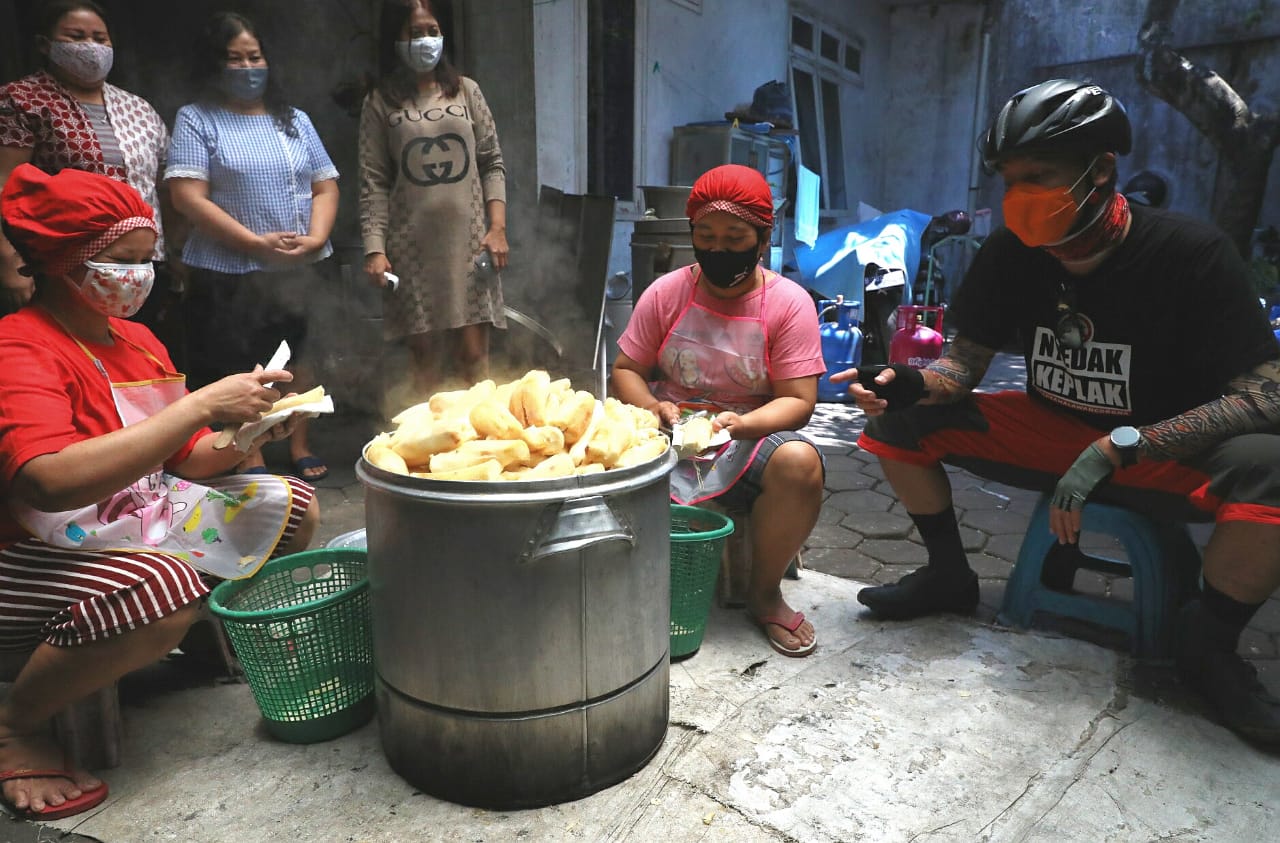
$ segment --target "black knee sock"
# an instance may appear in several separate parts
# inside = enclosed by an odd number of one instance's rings
[[[1215,648],[1228,652],[1235,652],[1238,647],[1240,634],[1264,603],[1248,604],[1239,601],[1221,592],[1205,581],[1203,585],[1201,602],[1206,622],[1206,634],[1210,642]]]
[[[940,513],[923,515],[910,514],[928,553],[929,567],[943,573],[959,573],[968,572],[969,568],[959,531],[954,509],[949,507]]]

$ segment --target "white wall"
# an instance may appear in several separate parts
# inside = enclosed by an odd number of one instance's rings
[[[586,188],[587,133],[586,76],[583,70],[588,59],[587,0],[554,0],[533,5],[535,113],[529,115],[531,120],[536,119],[538,181],[570,193],[584,193]]]
[[[787,78],[789,12],[785,0],[703,0],[701,14],[669,0],[639,0],[637,7],[637,62],[636,85],[637,109],[637,184],[669,184],[672,127],[700,121],[720,120],[739,103],[750,103],[755,88],[770,80]]]
[[[890,11],[888,72],[883,87],[888,97],[881,122],[886,150],[893,150],[883,158],[882,210],[909,208],[933,215],[953,208],[967,208],[971,158],[978,129],[974,117],[981,38],[982,4],[957,3],[940,6],[898,6]]]

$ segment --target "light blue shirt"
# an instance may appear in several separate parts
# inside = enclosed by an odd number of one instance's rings
[[[210,200],[247,228],[257,234],[280,231],[307,234],[310,225],[313,183],[337,178],[339,174],[305,112],[293,109],[293,123],[298,137],[290,137],[280,130],[270,115],[243,115],[216,106],[193,104],[182,107],[177,114],[164,178],[189,178],[207,181]],[[195,227],[184,246],[182,261],[189,266],[230,274],[287,268],[267,265],[243,253],[232,249]],[[328,241],[314,259],[321,260],[333,252]]]

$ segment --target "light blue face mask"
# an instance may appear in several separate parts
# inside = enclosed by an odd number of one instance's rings
[[[231,99],[244,102],[253,102],[262,98],[267,84],[269,67],[225,67],[221,69],[220,84],[220,90]]]

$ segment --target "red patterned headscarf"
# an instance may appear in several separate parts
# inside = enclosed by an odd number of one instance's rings
[[[140,228],[156,229],[152,209],[131,186],[105,176],[73,169],[65,169],[51,176],[31,164],[21,164],[13,170],[0,195],[0,211],[8,237],[20,254],[39,271],[54,277],[64,275],[128,232]]]
[[[686,213],[691,223],[695,223],[702,217],[711,212],[720,211],[733,215],[758,228],[771,228],[773,223],[773,203],[770,187],[759,171],[746,166],[730,164],[716,167],[708,171],[698,178],[693,187],[686,206]]]

